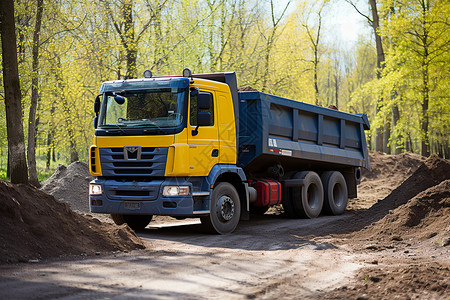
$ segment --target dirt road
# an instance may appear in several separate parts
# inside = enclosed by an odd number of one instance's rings
[[[308,236],[314,234],[315,228],[328,227],[337,218],[346,219],[349,215],[338,217],[323,217],[312,220],[291,220],[269,215],[257,218],[251,222],[244,222],[233,235],[223,236],[202,234],[197,221],[174,221],[172,225],[158,221],[139,234],[151,251],[135,251],[131,253],[80,260],[28,264],[19,268],[12,266],[1,266],[0,271],[0,299],[41,299],[56,298],[60,299],[137,298],[182,298],[186,299],[219,298],[223,299],[268,298],[278,287],[288,283],[296,282],[294,298],[301,296],[310,298],[317,294],[317,290],[326,290],[345,284],[358,268],[364,265],[355,255],[330,243],[316,241]]]
[[[0,299],[247,299],[251,298],[266,299],[442,299],[449,300],[450,286],[450,162],[434,157],[424,160],[409,154],[390,156],[371,153],[375,167],[360,186],[361,196],[349,202],[349,210],[340,216],[321,216],[316,219],[286,219],[278,206],[263,216],[252,216],[250,221],[241,222],[234,234],[222,236],[203,233],[198,220],[177,220],[167,217],[156,217],[144,231],[137,233],[147,249],[107,254],[108,249],[133,249],[142,245],[133,232],[88,217],[83,218],[49,196],[27,188],[22,190],[5,183],[0,191],[7,198],[2,211],[4,224],[0,229],[0,261],[9,262],[0,266]],[[62,249],[70,249],[74,255],[84,249],[86,254],[55,260]],[[14,210],[18,206],[32,205],[29,209]],[[39,220],[40,229],[36,233],[34,220]],[[28,239],[19,239],[22,233],[27,233]],[[128,241],[128,248],[116,248]],[[25,212],[36,213],[31,219]],[[103,243],[102,251],[94,246]],[[70,241],[61,239],[68,236],[72,237]],[[100,218],[101,221],[112,222],[106,218]],[[55,225],[56,220],[65,226]]]

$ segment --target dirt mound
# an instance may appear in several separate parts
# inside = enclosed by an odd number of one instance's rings
[[[425,161],[426,157],[411,153],[404,153],[397,155],[389,155],[378,152],[369,152],[371,167],[370,171],[363,169],[362,172],[363,177],[361,183],[358,187],[358,198],[349,200],[348,209],[353,210],[369,208],[380,200],[386,197],[406,179],[414,173],[421,164]]]
[[[435,262],[421,263],[412,263],[400,264],[396,261],[391,261],[389,266],[379,266],[367,268],[360,270],[355,284],[342,287],[331,292],[324,294],[324,299],[359,299],[363,300],[390,299],[448,299],[448,295],[450,288],[450,281],[449,277],[450,271],[448,266],[443,266]]]
[[[20,185],[16,185],[0,180],[0,263],[6,263],[80,254],[92,255],[98,252],[104,252],[120,250],[128,250],[145,247],[141,241],[129,227],[125,225],[119,227],[103,223],[91,217],[86,217],[72,211],[66,203],[57,201],[54,197],[32,187]]]
[[[58,200],[67,202],[73,210],[78,210],[87,213],[89,212],[89,182],[95,178],[90,175],[88,164],[78,161],[73,163],[66,167],[60,164],[52,176],[42,183],[42,187],[41,190],[53,196]]]
[[[369,208],[360,210],[353,211],[352,221],[351,224],[347,224],[346,221],[337,221],[332,229],[326,228],[332,233],[350,233],[350,238],[356,241],[363,239],[363,234],[360,230],[382,219],[386,216],[392,213],[393,210],[403,205],[420,193],[439,184],[444,181],[450,179],[450,162],[433,155],[420,165],[414,173],[395,189],[386,197]],[[382,230],[382,228],[377,229]]]
[[[450,162],[435,156],[431,156],[416,169],[409,177],[388,196],[368,209],[355,212],[351,224],[350,234],[344,235],[344,243],[358,252],[368,253],[371,266],[359,270],[357,278],[353,283],[324,294],[324,299],[438,299],[446,299],[450,289],[450,273],[448,261],[448,249],[450,245]],[[400,169],[406,165],[398,161]],[[413,157],[411,169],[415,163]],[[340,223],[344,229],[345,224]],[[384,168],[381,164],[378,168]]]
[[[426,158],[417,154],[407,152],[396,155],[391,155],[379,152],[371,151],[369,153],[371,167],[371,171],[364,169],[362,171],[363,178],[370,179],[377,179],[382,178],[389,177],[393,175],[400,174],[406,178],[412,174],[420,165],[420,163],[426,160]]]
[[[386,212],[406,203],[412,198],[421,192],[429,188],[439,184],[443,181],[450,179],[450,162],[446,160],[442,159],[435,155],[432,155],[407,179],[399,186],[387,197],[373,206],[370,210],[371,215],[381,214],[384,215]]]
[[[368,227],[365,232],[379,237],[381,234],[391,236],[397,236],[403,239],[411,234],[416,238],[427,238],[439,236],[439,241],[447,241],[450,237],[450,180],[445,180],[438,185],[431,187],[414,197],[405,204],[397,208],[387,215],[384,218]]]
[[[239,93],[240,92],[245,91],[258,91],[258,90],[253,88],[249,86],[246,86],[238,88]]]

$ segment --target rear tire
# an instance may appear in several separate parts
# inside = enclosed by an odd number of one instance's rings
[[[131,228],[136,231],[137,230],[143,230],[151,221],[153,216],[151,215],[131,215],[115,214],[111,214],[112,219],[116,225],[121,225],[125,223]]]
[[[294,179],[304,179],[304,184],[301,188],[300,196],[298,192],[294,194],[292,198],[295,212],[298,216],[310,218],[314,218],[318,217],[322,209],[323,205],[324,192],[321,180],[318,174],[312,171],[302,171],[304,172],[299,172],[294,175]]]
[[[225,182],[220,182],[213,190],[211,197],[211,206],[209,216],[201,217],[201,221],[206,230],[213,233],[224,234],[232,233],[236,228],[240,220],[241,208],[240,201],[238,193],[232,184]]]
[[[324,189],[324,199],[323,212],[330,215],[339,215],[345,212],[348,201],[348,191],[346,182],[344,176],[340,172],[336,171],[329,171],[323,173],[321,177]]]

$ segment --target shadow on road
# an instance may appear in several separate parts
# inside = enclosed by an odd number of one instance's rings
[[[241,221],[236,231],[228,235],[219,235],[207,233],[204,231],[200,222],[194,219],[189,219],[183,223],[177,221],[172,224],[168,222],[164,224],[150,225],[145,230],[137,232],[138,236],[145,240],[150,241],[161,240],[212,248],[214,247],[221,248],[253,250],[264,251],[271,251],[304,248],[308,248],[316,250],[322,250],[336,248],[330,244],[319,244],[314,241],[314,237],[326,235],[333,232],[332,228],[337,220],[349,219],[352,214],[347,214],[340,216],[325,216],[314,219],[288,219],[278,215],[267,214],[262,216],[251,216],[251,220],[247,221]]]

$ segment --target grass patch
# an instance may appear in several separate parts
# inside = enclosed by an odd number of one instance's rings
[[[7,180],[7,176],[6,176],[7,174],[6,169],[0,169],[0,179],[5,180]]]
[[[62,160],[58,160],[55,162],[51,161],[50,167],[47,170],[46,165],[46,161],[45,157],[38,157],[36,161],[36,164],[38,179],[41,182],[47,180],[55,171],[59,164],[68,165],[67,161]],[[6,162],[1,163],[0,172],[0,179],[5,180],[9,180],[8,176],[7,178]]]

